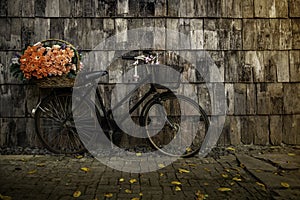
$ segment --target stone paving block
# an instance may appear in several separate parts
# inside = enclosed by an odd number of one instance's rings
[[[246,169],[255,171],[256,170],[260,170],[266,172],[274,172],[278,169],[276,167],[272,166],[273,165],[267,163],[260,160],[247,155],[236,154],[236,156],[239,162],[246,166]]]
[[[277,154],[273,153],[274,154],[270,154],[256,155],[253,157],[257,158],[262,159],[268,162],[272,162],[273,164],[285,170],[296,170],[300,168],[300,155],[290,156],[289,157],[286,153],[285,155],[281,154]]]

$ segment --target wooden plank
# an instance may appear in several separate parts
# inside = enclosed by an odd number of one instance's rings
[[[272,0],[254,0],[254,17],[266,18],[270,17],[269,13],[270,7],[271,9],[272,4],[270,4]]]
[[[300,112],[300,92],[299,94],[300,89],[300,85],[299,83],[295,84],[290,84],[286,83],[288,84],[284,84],[284,114],[299,114]]]
[[[289,16],[292,17],[300,17],[300,0],[293,0],[289,1]]]
[[[254,144],[259,145],[268,145],[269,143],[269,117],[267,116],[258,116],[256,117],[255,118],[255,123],[256,125],[254,139]]]
[[[59,0],[59,16],[62,17],[71,17],[73,16],[73,12],[72,14],[74,8],[72,7],[74,7],[74,3],[71,2],[71,0]],[[46,0],[41,0],[44,1]]]
[[[101,0],[91,0],[93,1],[94,11],[96,17],[107,17],[116,16],[116,9],[117,9],[115,5],[115,0],[109,0],[105,1]]]
[[[165,19],[157,18],[159,19],[154,19],[154,26],[159,28],[160,29],[156,29],[155,32],[153,40],[154,40],[154,49],[165,49],[166,45],[166,34],[164,30],[166,29],[164,29],[166,26],[166,21]]]
[[[34,8],[35,8],[34,3],[35,5],[35,0],[30,0],[26,1],[22,1],[22,17],[34,17],[35,13]]]
[[[299,130],[299,115],[284,115],[283,118],[283,132],[282,139],[284,144],[296,144],[297,142],[297,137]]]
[[[33,41],[41,41],[50,38],[50,19],[44,18],[35,18],[34,25],[34,32],[35,32]]]
[[[292,31],[293,39],[292,37],[293,42],[292,45],[292,49],[300,49],[300,19],[292,19]]]
[[[158,17],[158,16],[163,17],[167,15],[167,0],[156,0],[155,3],[155,16]]]
[[[211,114],[211,101],[209,93],[209,91],[206,84],[197,84],[197,88],[198,100],[199,105],[204,109],[208,116],[209,115]]]
[[[194,17],[195,15],[195,8],[194,1],[192,1],[180,0],[179,15],[179,17]]]
[[[257,114],[270,114],[270,109],[271,111],[270,104],[270,96],[269,98],[267,91],[268,93],[267,84],[265,83],[259,83],[261,84],[257,84]]]
[[[236,51],[225,51],[224,61],[225,75],[225,82],[237,82],[238,80],[237,73],[238,75],[237,69],[238,71],[238,66],[240,66],[240,52]]]
[[[195,11],[195,16],[200,17],[205,17],[207,14],[207,1],[205,0],[196,0],[194,1]]]
[[[209,50],[220,50],[219,45],[219,41],[220,39],[218,35],[218,21],[215,19],[204,19],[204,49]]]
[[[246,50],[256,50],[257,48],[257,29],[256,20],[250,19],[243,19],[243,49]]]
[[[221,8],[222,17],[231,18],[242,18],[242,0],[221,0],[222,5]]]
[[[23,18],[21,24],[22,22],[21,29],[21,47],[22,49],[27,47],[29,45],[35,44],[36,41],[33,40],[34,34],[34,19],[30,18]]]
[[[290,59],[290,81],[293,82],[300,82],[300,51],[292,51],[289,53]]]
[[[7,16],[8,8],[8,4],[7,0],[1,0],[0,3],[0,16]]]
[[[203,23],[203,20],[201,19],[191,19],[190,22],[190,29],[191,45],[191,49],[203,49],[204,41]]]
[[[254,0],[254,9],[255,17],[260,18],[287,18],[288,16],[288,0]]]
[[[278,51],[273,54],[272,58],[276,64],[277,74],[277,81],[280,82],[289,82],[290,78],[290,75],[289,70],[290,72],[289,65],[289,52],[285,51]]]
[[[253,18],[254,14],[254,5],[253,1],[255,0],[243,0],[242,3],[242,17],[245,18]]]
[[[49,4],[47,0],[36,0],[35,3],[35,16],[38,17],[45,17],[46,7],[47,7],[47,3]],[[49,8],[48,9],[49,11]]]
[[[234,113],[234,107],[235,105],[234,98],[235,100],[234,95],[234,85],[232,84],[226,83],[225,86],[225,92],[227,104],[227,115],[233,115]]]
[[[13,1],[7,1],[7,15],[9,16],[20,17],[22,14],[22,0],[15,0]]]
[[[251,116],[248,116],[244,117],[240,117],[241,123],[240,121],[241,129],[241,141],[242,143],[247,145],[248,144],[253,144],[255,131],[256,131],[257,126],[256,122],[255,117]]]
[[[52,38],[56,38],[60,39],[64,38],[65,22],[66,20],[62,18],[51,18],[50,21],[50,37]],[[69,31],[74,31],[74,27],[73,29],[69,29]],[[73,32],[74,35],[77,33]]]
[[[247,91],[246,84],[242,84],[238,83],[236,84],[234,84],[234,114],[237,115],[242,115],[246,114],[246,109],[247,95]]]
[[[279,19],[279,24],[280,28],[279,33],[280,31],[279,38],[279,45],[278,49],[283,50],[288,50],[292,48],[292,42],[294,41],[290,39],[294,37],[292,34],[292,21],[289,19],[281,19],[280,21]],[[277,33],[274,34],[278,34],[278,31]]]
[[[168,0],[167,11],[167,15],[170,17],[178,17],[179,15],[179,11],[178,7],[179,7],[180,0]]]
[[[269,113],[272,114],[282,114],[283,112],[283,85],[280,83],[273,83],[267,85],[267,96],[270,98],[268,103],[269,103],[270,110]]]
[[[263,56],[264,74],[264,78],[265,82],[275,82],[276,80],[276,73],[277,69],[275,61],[273,58],[273,52],[265,51],[264,53],[263,51]]]
[[[283,125],[283,117],[280,115],[271,115],[270,118],[270,141],[272,145],[281,145],[282,143]]]
[[[265,82],[265,76],[264,61],[263,52],[257,51],[247,51],[245,55],[245,65],[252,67],[253,71],[253,81],[256,82]]]
[[[207,17],[220,17],[221,15],[221,0],[207,0]]]
[[[246,85],[247,89],[247,97],[246,108],[246,112],[249,116],[250,115],[256,114],[257,110],[257,106],[256,101],[257,103],[256,96],[256,86],[253,84],[248,84]]]
[[[275,4],[276,16],[278,18],[288,18],[289,14],[289,1],[287,0],[275,0]]]
[[[131,1],[127,0],[117,0],[117,13],[115,13],[119,16],[125,16],[129,14],[130,11],[130,15],[133,15],[134,13],[138,15],[138,12],[134,12],[134,11],[138,11],[140,10],[135,10],[131,9],[130,5],[132,5]],[[139,3],[135,2],[136,5],[134,6],[138,6],[135,8],[138,9]]]
[[[60,15],[59,10],[60,12],[60,7],[59,9],[60,4],[59,0],[47,0],[46,3],[45,12],[45,16],[48,17],[59,17]],[[67,5],[68,7],[71,5]]]

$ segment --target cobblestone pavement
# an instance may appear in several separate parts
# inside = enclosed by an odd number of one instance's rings
[[[45,155],[0,155],[0,198],[18,200],[33,199],[42,200],[46,199],[53,200],[78,199],[90,200],[111,199],[159,199],[168,200],[181,199],[186,200],[203,199],[296,199],[300,194],[300,152],[299,148],[284,151],[274,148],[263,152],[259,151],[245,152],[234,149],[229,149],[230,153],[224,156],[201,158],[196,157],[181,159],[166,167],[153,172],[138,174],[122,172],[109,168],[97,160],[88,156],[82,158],[78,157]],[[79,197],[73,197],[75,191],[81,191]]]

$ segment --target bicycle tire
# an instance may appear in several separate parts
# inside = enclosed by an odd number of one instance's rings
[[[195,155],[199,151],[209,126],[209,120],[207,115],[200,105],[191,99],[181,95],[176,95],[170,92],[165,92],[149,101],[150,102],[145,105],[144,114],[145,112],[143,125],[145,126],[148,137],[152,145],[161,152],[169,156],[188,157]],[[177,135],[179,135],[179,139],[175,139]],[[162,116],[162,109],[164,109],[164,113]],[[167,119],[163,118],[167,115]]]
[[[85,152],[86,150],[77,132],[72,114],[72,93],[62,93],[58,94],[53,94],[43,99],[37,109],[35,113],[35,124],[37,135],[40,140],[45,147],[50,151],[54,153],[61,154],[79,154]],[[81,110],[86,110],[91,113],[87,110],[94,109],[89,101],[83,100],[82,106]],[[87,105],[89,109],[86,109]]]

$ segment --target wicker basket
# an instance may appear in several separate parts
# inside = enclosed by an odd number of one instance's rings
[[[43,88],[57,88],[72,87],[74,86],[75,78],[70,78],[67,74],[60,76],[53,76],[47,77],[40,79],[33,79],[33,81],[38,87]],[[48,39],[40,42],[44,44],[44,45],[51,46],[55,44],[60,45],[66,45],[72,48],[74,51],[77,63],[76,64],[76,71],[77,73],[80,69],[80,57],[78,52],[73,45],[66,41],[58,39]]]

